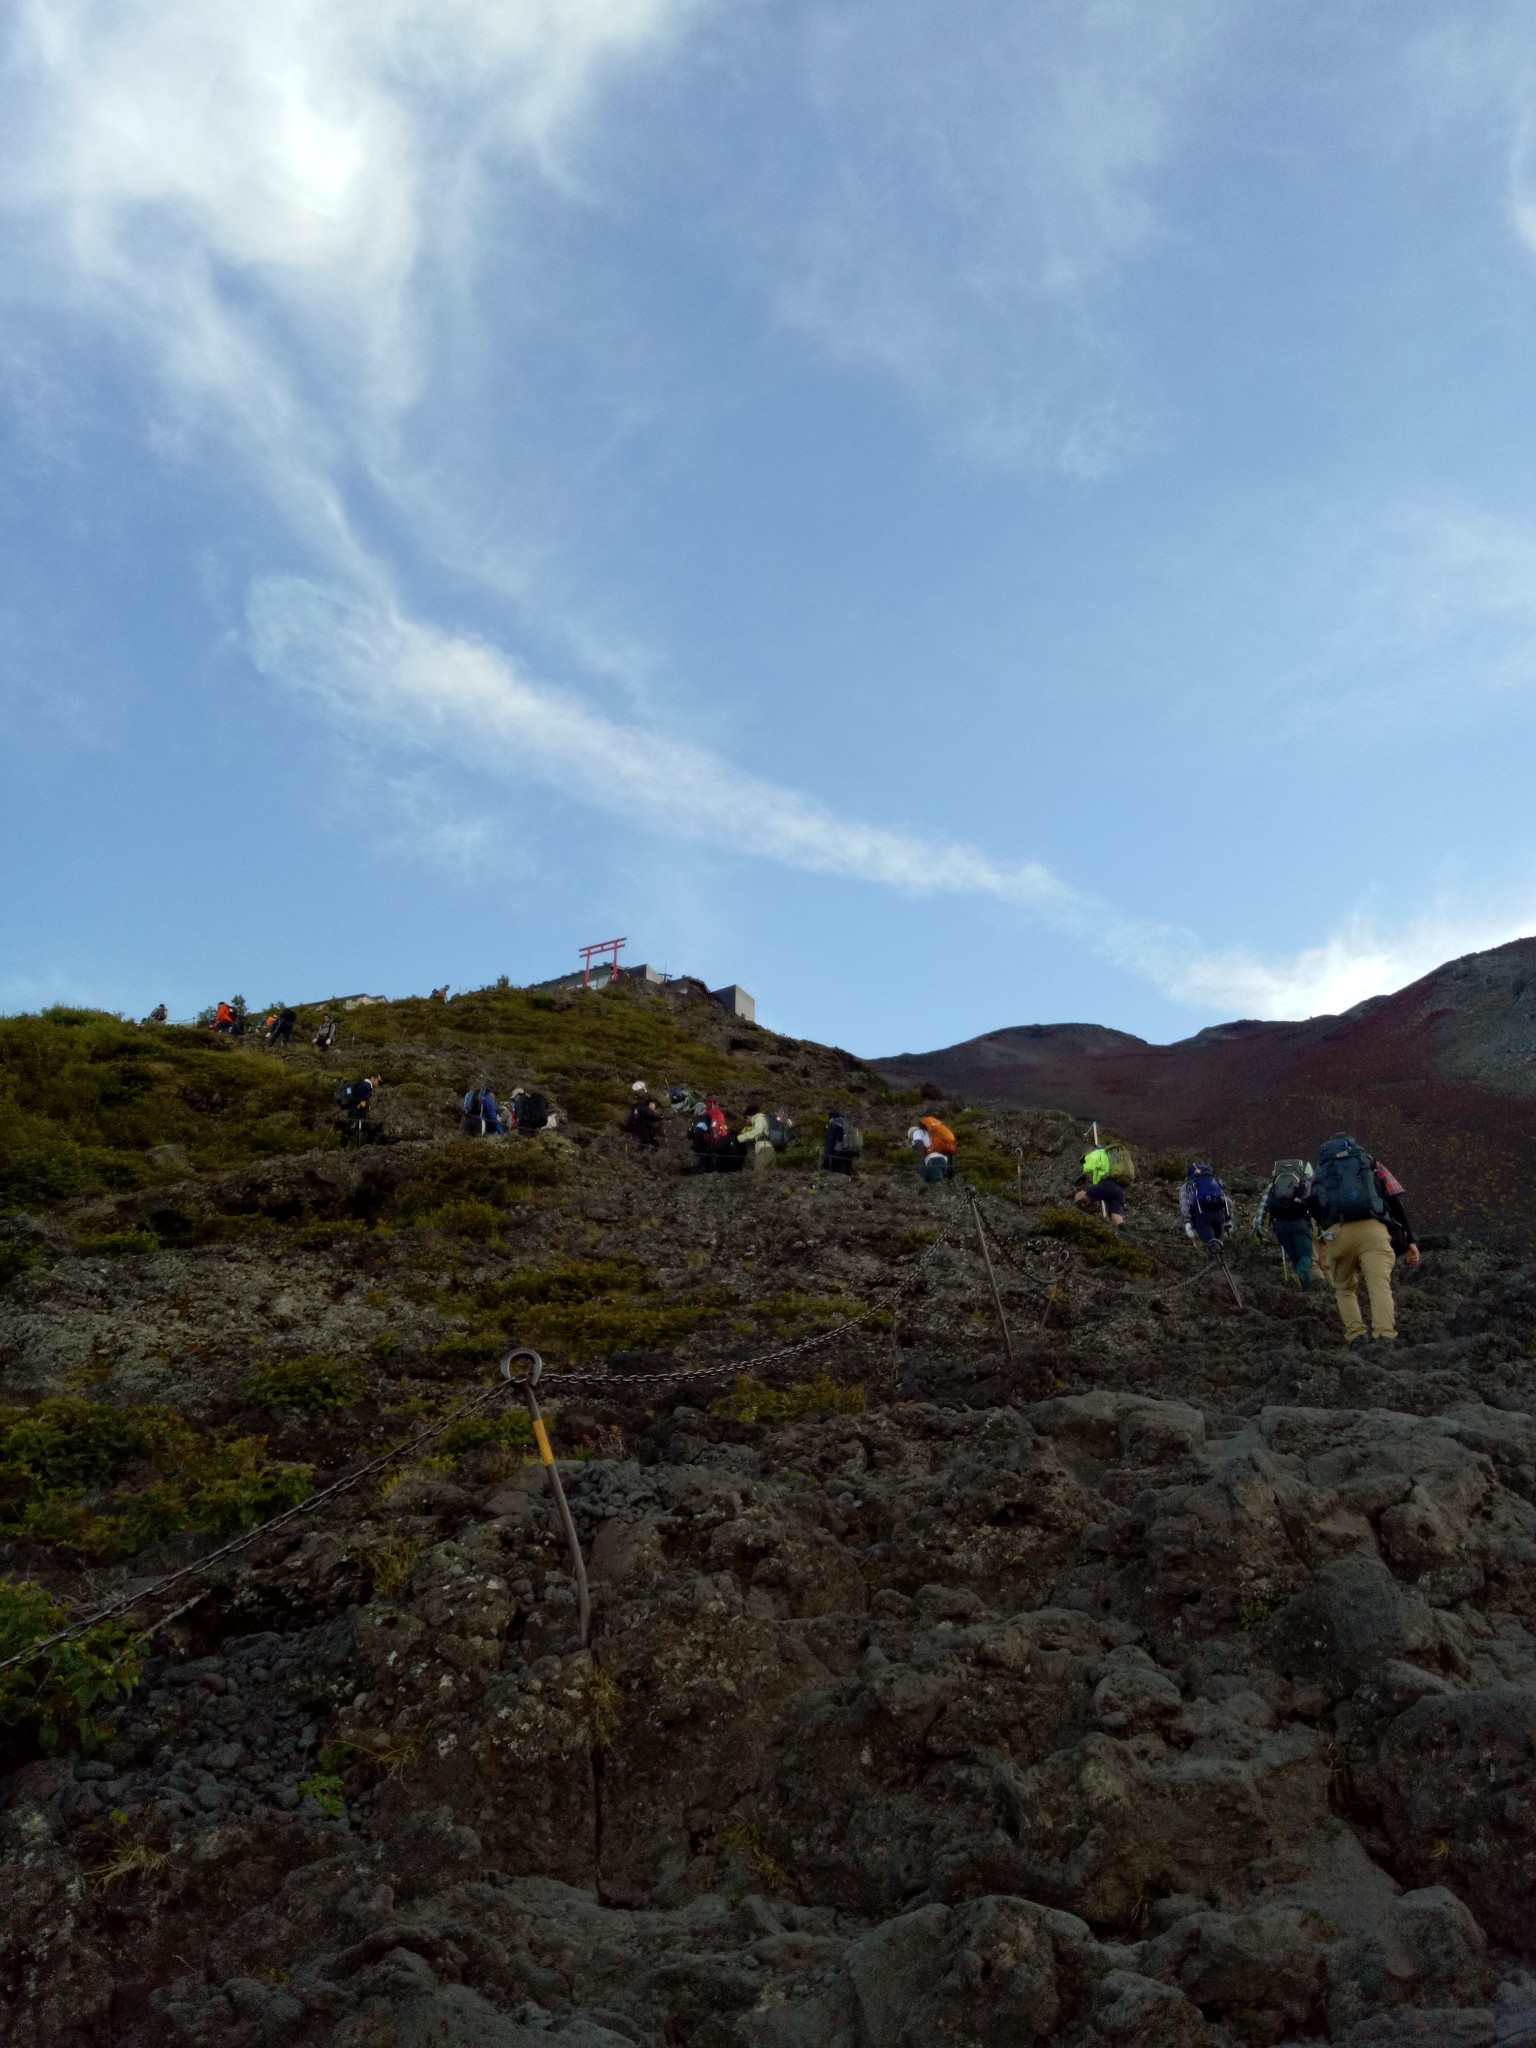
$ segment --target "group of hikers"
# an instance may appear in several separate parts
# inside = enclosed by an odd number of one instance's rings
[[[631,1084],[635,1098],[624,1123],[637,1155],[656,1154],[662,1146],[667,1112],[682,1117],[690,1152],[690,1169],[701,1174],[768,1170],[795,1139],[794,1121],[751,1100],[745,1106],[743,1122],[736,1128],[716,1094],[676,1084],[666,1092],[667,1110],[641,1080]],[[828,1173],[851,1177],[864,1150],[864,1137],[848,1110],[839,1106],[830,1110],[822,1135],[820,1166]],[[956,1143],[954,1131],[930,1114],[909,1131],[909,1141],[918,1152],[920,1177],[932,1183],[949,1177],[953,1171]]]
[[[1252,1242],[1262,1246],[1267,1234],[1280,1249],[1285,1279],[1307,1293],[1315,1271],[1331,1283],[1348,1346],[1395,1342],[1397,1333],[1391,1277],[1398,1256],[1411,1269],[1420,1263],[1419,1247],[1406,1211],[1404,1185],[1348,1133],[1338,1133],[1321,1145],[1316,1166],[1301,1157],[1275,1160],[1252,1223]],[[1187,1236],[1219,1258],[1237,1219],[1234,1203],[1210,1162],[1191,1162],[1180,1190],[1180,1211]],[[1079,1205],[1096,1208],[1117,1229],[1125,1223],[1126,1204],[1121,1149],[1096,1144],[1083,1156],[1081,1182],[1074,1198]],[[1359,1288],[1363,1277],[1371,1315],[1368,1328],[1360,1307]]]
[[[531,1136],[553,1126],[556,1120],[547,1099],[542,1093],[519,1086],[514,1088],[504,1102],[499,1100],[492,1086],[486,1082],[466,1092],[460,1105],[461,1133],[470,1137],[490,1137],[514,1135]]]
[[[291,1045],[298,1023],[298,1013],[292,1006],[278,1005],[266,1015],[258,1029],[258,1035],[269,1048]],[[249,1021],[242,1003],[237,998],[234,1003],[222,1000],[217,1005],[209,1029],[212,1036],[245,1037]],[[326,1013],[313,1037],[313,1045],[324,1053],[330,1051],[336,1044],[338,1033],[334,1019]],[[166,1022],[166,1006],[161,1003],[151,1015],[151,1022]]]

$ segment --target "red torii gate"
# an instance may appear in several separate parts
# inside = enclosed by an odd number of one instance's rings
[[[628,944],[627,938],[619,938],[577,948],[584,960],[584,987],[590,986],[591,967],[595,956],[612,954],[612,972],[615,979],[620,973],[618,958],[619,951]]]

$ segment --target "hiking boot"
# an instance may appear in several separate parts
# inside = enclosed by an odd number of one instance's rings
[[[1346,1339],[1346,1348],[1353,1352],[1361,1352],[1371,1341],[1368,1333],[1362,1332],[1357,1335]]]

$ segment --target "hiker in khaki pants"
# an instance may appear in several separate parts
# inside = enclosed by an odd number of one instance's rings
[[[1358,1299],[1359,1280],[1363,1273],[1370,1310],[1370,1335],[1379,1341],[1396,1340],[1395,1307],[1390,1278],[1397,1258],[1386,1223],[1371,1219],[1342,1224],[1329,1234],[1330,1274],[1347,1344],[1364,1340],[1367,1334]],[[1406,1263],[1418,1264],[1417,1245],[1409,1245]]]
[[[1404,1189],[1387,1168],[1342,1133],[1323,1144],[1308,1206],[1322,1230],[1329,1271],[1348,1347],[1362,1346],[1369,1336],[1378,1342],[1395,1342],[1397,1336],[1391,1278],[1399,1245],[1410,1268],[1419,1265],[1420,1255],[1403,1203]],[[1361,1274],[1365,1279],[1372,1322],[1369,1334],[1360,1309],[1358,1293]]]

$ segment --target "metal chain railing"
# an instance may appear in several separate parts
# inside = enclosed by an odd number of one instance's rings
[[[365,1480],[444,1433],[457,1422],[522,1387],[501,1379],[460,1403],[447,1414],[292,1507],[242,1533],[196,1561],[115,1600],[20,1651],[0,1659],[0,1672],[31,1662],[48,1651],[156,1600],[173,1587],[208,1575],[213,1567],[346,1494]],[[902,1280],[854,1316],[828,1330],[749,1358],[711,1367],[681,1367],[670,1372],[635,1375],[555,1374],[548,1384],[557,1387],[596,1383],[620,1389],[659,1382],[742,1376],[830,1342],[878,1314],[912,1288],[949,1234],[942,1231]]]
[[[0,1661],[0,1673],[34,1660],[57,1647],[156,1600],[175,1587],[209,1575],[213,1568],[270,1536],[328,1506],[376,1474],[446,1432],[454,1424],[522,1387],[503,1378],[461,1402],[438,1419],[290,1508],[242,1533],[195,1561],[109,1603]],[[580,1371],[551,1373],[545,1383],[552,1391],[581,1385],[625,1393],[640,1387],[746,1377],[835,1342],[901,1300],[918,1284],[935,1255],[946,1245],[961,1250],[964,1240],[945,1228],[899,1280],[851,1316],[825,1330],[754,1355],[709,1366],[682,1365],[644,1374]],[[1069,1249],[1037,1239],[1013,1246],[984,1222],[973,1190],[966,1190],[982,1243],[984,1264],[988,1244],[1049,1310],[1073,1269]],[[1147,1312],[1140,1304],[1086,1330],[1097,1341]],[[1163,1299],[1184,1293],[1221,1267],[1212,1259],[1176,1286],[1160,1290]],[[1027,1269],[1038,1262],[1047,1268],[1043,1279]]]
[[[666,1370],[643,1373],[601,1373],[577,1370],[552,1372],[548,1384],[554,1387],[586,1385],[623,1390],[657,1384],[744,1376],[831,1343],[882,1312],[914,1288],[933,1256],[953,1235],[943,1230],[899,1283],[888,1289],[854,1315],[822,1331],[744,1359],[729,1360],[713,1366],[682,1365]]]
[[[174,1586],[205,1575],[214,1566],[343,1495],[380,1470],[446,1431],[455,1423],[506,1394],[508,1389],[499,1382],[461,1403],[442,1418],[290,1508],[240,1534],[200,1559],[104,1606],[83,1621],[75,1623],[0,1661],[0,1672],[27,1661],[58,1644],[69,1641],[158,1597]]]

